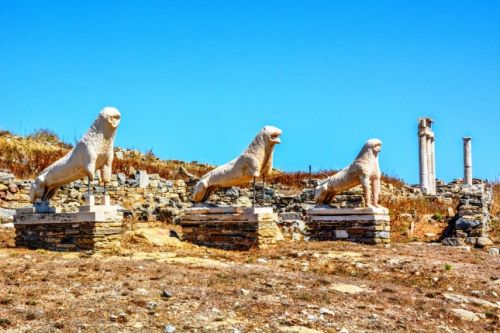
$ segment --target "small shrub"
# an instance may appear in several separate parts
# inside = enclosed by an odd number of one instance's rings
[[[1,318],[0,316],[0,327],[5,328],[11,325],[11,321],[10,320],[6,318]]]
[[[8,298],[0,298],[0,304],[3,305],[7,305],[12,304],[12,299]]]
[[[60,143],[60,139],[58,135],[53,131],[48,129],[43,129],[42,128],[35,130],[33,133],[29,134],[27,138],[36,141],[48,143],[56,144]]]
[[[444,268],[447,272],[448,271],[452,270],[452,265],[448,263],[445,263]]]
[[[432,218],[436,221],[441,221],[443,219],[443,215],[442,214],[438,212],[439,213],[435,213]]]

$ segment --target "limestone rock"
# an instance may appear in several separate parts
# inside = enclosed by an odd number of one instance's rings
[[[499,255],[500,253],[499,249],[497,248],[492,248],[494,247],[490,248],[488,252],[490,253],[488,254],[495,255]]]
[[[477,237],[477,239],[476,246],[480,248],[493,245],[493,244],[492,240],[487,237]]]
[[[465,310],[466,309],[454,308],[456,309],[451,309],[451,312],[457,317],[465,321],[475,322],[480,320],[479,316],[475,313],[471,311]]]
[[[134,231],[133,234],[134,239],[139,241],[143,241],[149,244],[156,246],[164,246],[168,245],[173,246],[181,246],[181,241],[175,237],[171,237],[170,230],[166,229],[156,228],[146,228],[144,229],[139,229]]]
[[[322,331],[320,331],[302,326],[290,326],[284,327],[286,326],[282,326],[278,328],[279,332],[284,333],[322,333]]]
[[[366,290],[362,288],[355,285],[339,283],[332,285],[332,289],[343,293],[354,294],[365,292]]]

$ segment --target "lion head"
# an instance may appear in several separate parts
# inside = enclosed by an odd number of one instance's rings
[[[106,121],[106,122],[112,129],[116,129],[120,123],[121,115],[117,108],[111,107],[106,107],[101,110],[99,117],[100,118]]]
[[[379,139],[373,138],[375,139],[369,139],[365,144],[365,146],[371,149],[374,153],[378,153],[381,151],[382,147],[382,141]]]
[[[266,142],[268,142],[272,144],[277,144],[281,143],[281,141],[280,137],[282,133],[282,130],[276,127],[272,126],[266,126],[262,129],[261,133],[263,136]]]
[[[382,148],[382,142],[380,139],[372,138],[374,139],[369,139],[364,145],[357,157],[356,160],[361,159],[363,160],[372,156],[377,157]]]

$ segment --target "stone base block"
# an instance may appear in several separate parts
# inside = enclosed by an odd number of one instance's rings
[[[333,240],[343,240],[370,244],[385,243],[390,243],[390,219],[387,208],[352,208],[338,209],[322,207],[318,207],[307,210],[307,219],[306,224],[308,228],[310,239],[326,241]]]
[[[248,250],[252,248],[261,248],[278,242],[284,239],[279,228],[276,223],[278,217],[271,208],[264,207],[260,208],[228,207],[195,207],[184,211],[184,213],[181,217],[181,223],[183,236],[183,240],[199,245],[230,250]]]
[[[48,213],[48,214],[17,212],[14,218],[14,225],[16,232],[16,246],[34,249],[44,249],[58,251],[72,251],[99,250],[117,247],[120,245],[121,236],[123,231],[122,226],[123,215],[115,210],[109,210],[107,211],[67,213]]]

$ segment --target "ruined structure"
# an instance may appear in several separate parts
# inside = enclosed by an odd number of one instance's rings
[[[208,208],[201,207],[188,209],[184,211],[180,221],[182,228],[183,240],[199,245],[231,250],[248,250],[252,248],[262,248],[278,242],[284,239],[280,229],[277,225],[278,217],[273,211],[272,207],[254,207],[250,208],[234,207],[216,207]]]
[[[432,118],[419,118],[418,132],[419,140],[419,171],[420,187],[423,193],[434,195],[436,194],[436,185],[435,162],[435,138],[434,133],[431,127],[433,122]]]
[[[381,176],[378,158],[383,143],[378,139],[370,139],[365,144],[356,158],[351,164],[339,172],[320,183],[315,189],[314,198],[317,205],[329,204],[337,194],[362,184],[365,208],[337,208],[317,206],[306,211],[306,222],[309,233],[311,239],[320,240],[344,240],[372,244],[390,242],[390,218],[388,210],[378,205],[378,200],[380,189],[380,180]]]
[[[490,240],[488,235],[490,218],[490,212],[493,199],[492,190],[491,186],[486,183],[479,181],[475,181],[470,185],[462,185],[459,192],[459,203],[456,216],[450,221],[450,225],[446,235],[444,235],[443,244],[455,246],[467,244],[482,247],[492,245],[492,241]]]

